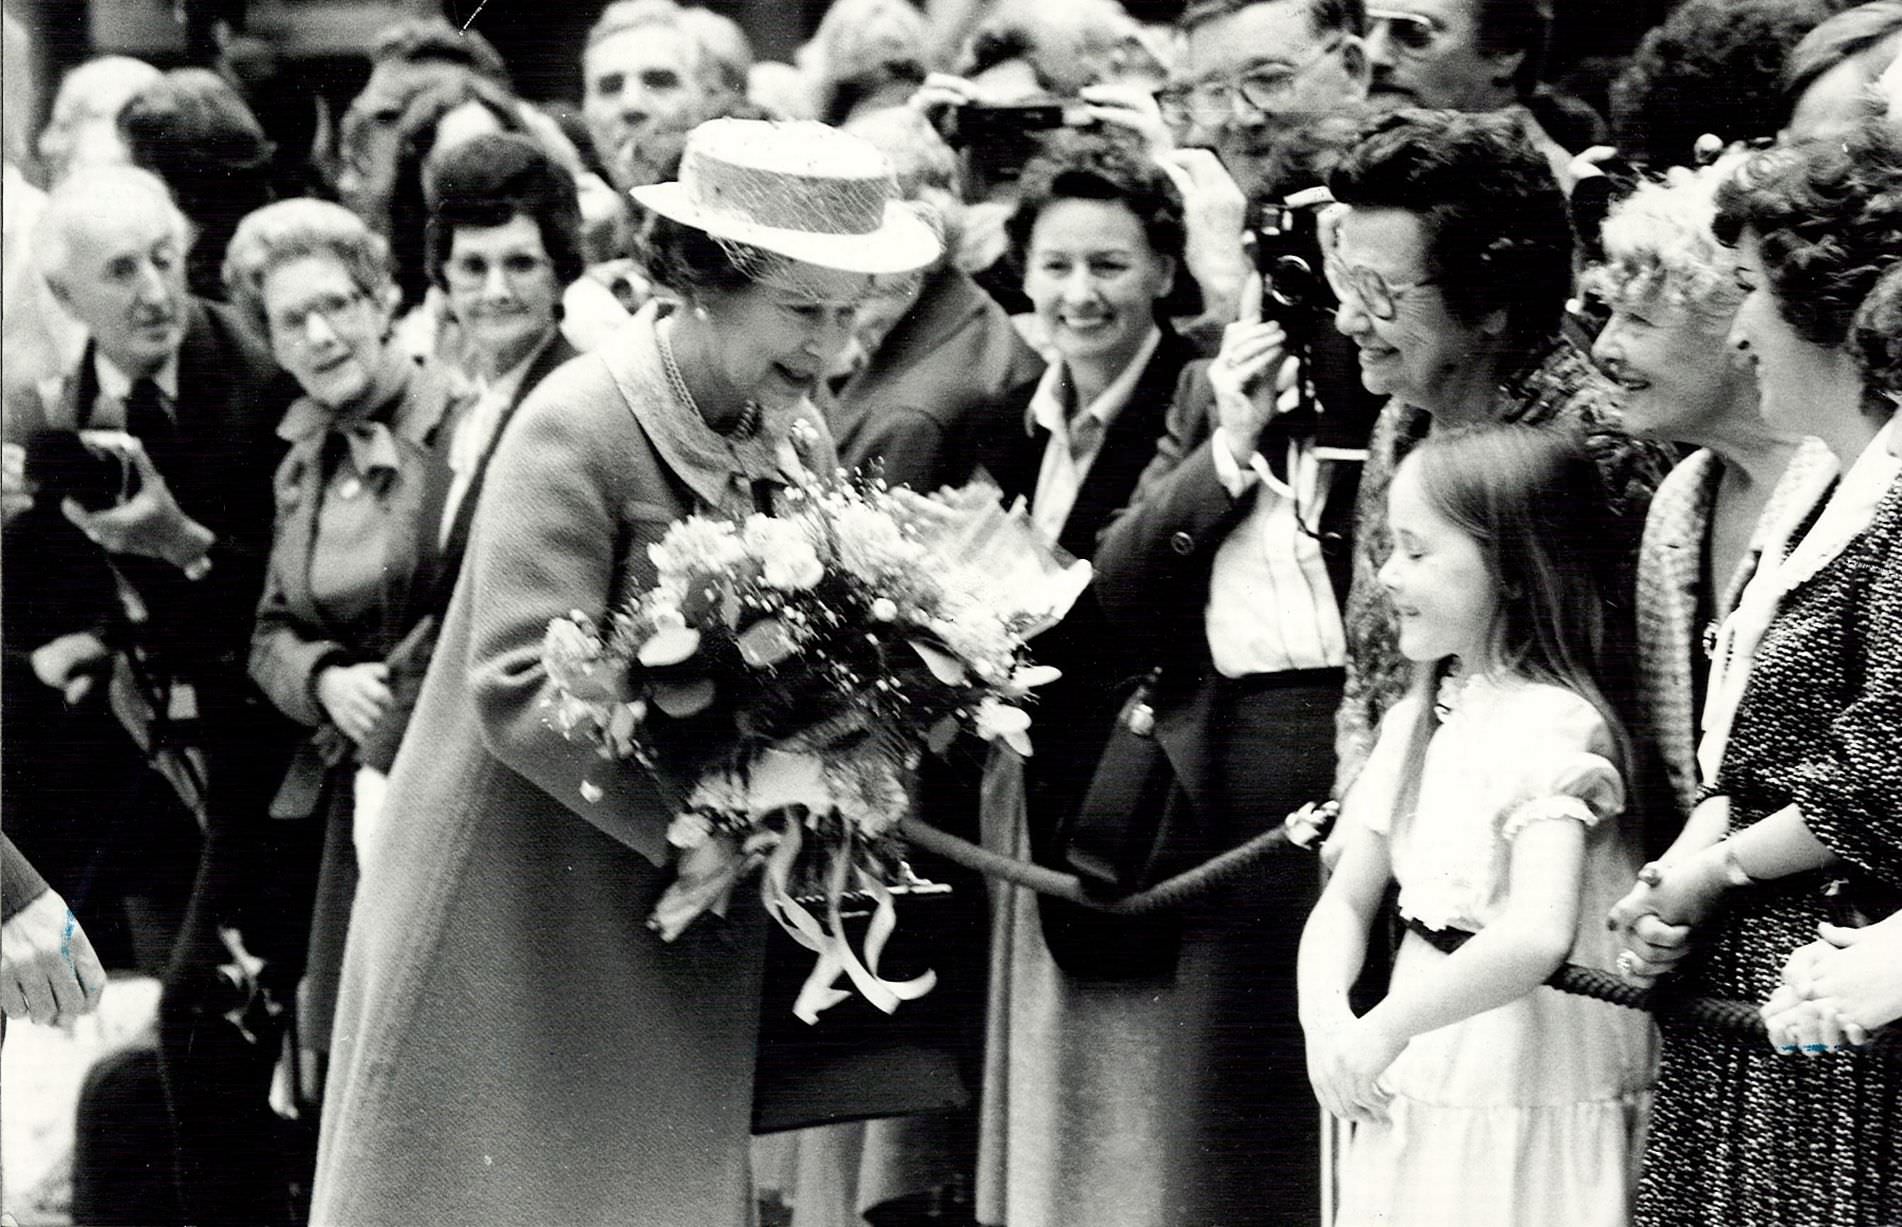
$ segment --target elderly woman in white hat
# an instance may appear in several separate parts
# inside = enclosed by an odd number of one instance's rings
[[[936,236],[897,202],[888,165],[869,145],[820,125],[714,120],[691,135],[678,182],[639,189],[638,200],[656,213],[655,271],[679,299],[651,304],[610,344],[547,377],[511,420],[491,465],[461,578],[407,740],[392,770],[384,822],[352,918],[311,1219],[315,1224],[553,1223],[740,1224],[752,1221],[747,1145],[765,927],[757,902],[737,897],[724,920],[709,916],[667,946],[644,923],[667,880],[669,807],[637,765],[610,766],[546,728],[540,646],[549,620],[578,608],[598,618],[654,579],[647,551],[676,519],[698,512],[750,513],[835,461],[810,393],[848,338],[856,307],[878,276],[908,273],[937,256]]]

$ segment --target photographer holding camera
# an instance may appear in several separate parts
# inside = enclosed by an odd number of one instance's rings
[[[276,1052],[250,1046],[225,1023],[216,967],[229,958],[217,930],[241,923],[254,952],[269,958],[268,922],[298,911],[285,897],[284,867],[300,868],[294,832],[261,829],[260,817],[290,745],[262,707],[244,669],[273,517],[272,474],[282,451],[274,418],[293,390],[270,357],[225,308],[190,297],[184,284],[190,229],[160,180],[143,170],[115,165],[76,172],[52,192],[41,225],[45,275],[56,300],[89,334],[77,367],[37,378],[9,369],[5,401],[7,438],[24,446],[22,477],[35,502],[7,524],[7,642],[34,645],[33,672],[69,701],[102,691],[148,765],[106,814],[100,843],[148,864],[189,854],[194,816],[205,827],[191,900],[167,970],[160,1011],[162,1067],[179,1134],[183,1189],[194,1222],[268,1223],[283,1218],[283,1190],[270,1179],[272,1119],[263,1093]],[[91,771],[14,719],[8,727],[8,758],[24,752],[48,776]]]

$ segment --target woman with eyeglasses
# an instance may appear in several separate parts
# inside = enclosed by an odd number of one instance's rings
[[[1360,491],[1360,524],[1346,618],[1348,653],[1346,692],[1338,719],[1336,795],[1349,788],[1365,759],[1381,715],[1406,688],[1409,667],[1398,652],[1395,613],[1374,577],[1392,549],[1380,516],[1392,472],[1408,449],[1436,426],[1489,421],[1517,422],[1582,432],[1599,464],[1607,499],[1635,554],[1649,496],[1670,466],[1670,452],[1662,445],[1635,441],[1623,430],[1613,388],[1561,329],[1572,281],[1572,238],[1563,196],[1545,161],[1508,116],[1404,109],[1372,120],[1330,175],[1329,186],[1342,206],[1328,228],[1326,273],[1339,301],[1334,324],[1356,344],[1363,386],[1389,399],[1374,428]],[[1629,575],[1607,576],[1601,591],[1628,593]]]
[[[271,806],[273,818],[315,824],[310,836],[322,845],[304,984],[298,994],[297,1043],[306,1055],[297,1092],[306,1106],[319,1102],[348,918],[356,890],[355,824],[359,808],[375,809],[374,776],[392,763],[432,649],[436,621],[430,614],[442,549],[432,514],[447,483],[446,445],[469,397],[441,365],[410,360],[389,339],[396,296],[386,244],[346,208],[303,198],[266,206],[240,222],[227,251],[224,276],[232,301],[254,319],[277,360],[303,389],[277,429],[290,448],[275,478],[276,526],[266,584],[252,638],[249,672],[267,697],[289,717],[310,729]]]

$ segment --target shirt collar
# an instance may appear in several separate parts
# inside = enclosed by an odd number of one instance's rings
[[[134,380],[118,368],[94,345],[93,350],[94,370],[101,393],[123,403],[129,394]],[[178,397],[178,356],[175,351],[152,377],[168,401],[175,403]]]
[[[1025,429],[1028,434],[1038,426],[1059,437],[1068,437],[1068,416],[1065,411],[1066,390],[1068,380],[1067,365],[1059,359],[1053,358],[1040,380],[1026,412]],[[1161,328],[1152,326],[1138,349],[1117,377],[1082,412],[1107,427],[1125,405],[1161,342]]]

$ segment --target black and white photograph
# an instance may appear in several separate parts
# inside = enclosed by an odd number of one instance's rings
[[[4,0],[4,243],[0,270],[0,1227],[1902,1227],[1902,0]]]

